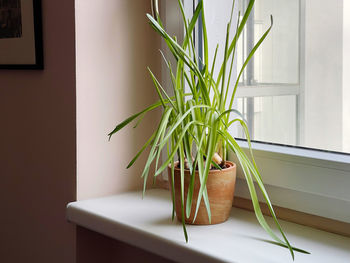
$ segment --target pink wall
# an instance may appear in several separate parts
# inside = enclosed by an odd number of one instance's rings
[[[0,201],[0,262],[74,262],[75,254],[75,227],[65,221],[65,206],[70,201],[75,200],[76,184],[75,172],[76,168],[75,101],[75,45],[74,16],[74,1],[66,0],[57,1],[43,0],[43,24],[45,67],[44,71],[6,70],[0,70]]]
[[[136,112],[141,110],[158,99],[146,66],[150,66],[153,72],[160,77],[160,39],[147,22],[146,13],[150,11],[150,0],[105,0],[101,1],[91,0],[76,0],[77,100],[77,142],[78,146],[77,165],[78,172],[77,191],[78,200],[113,194],[141,187],[143,181],[140,177],[145,160],[144,156],[138,160],[131,169],[125,169],[128,163],[152,134],[152,129],[157,126],[158,115],[153,112],[147,116],[137,129],[133,129],[131,125],[112,137],[109,143],[107,135],[115,125]]]
[[[109,143],[107,135],[114,127],[119,122],[157,100],[157,95],[147,71],[147,66],[151,67],[155,74],[160,75],[160,38],[147,23],[146,14],[150,8],[150,0],[105,0],[101,1],[91,0],[76,0],[76,20],[77,122],[77,196],[79,200],[114,194],[133,189],[139,189],[142,184],[141,173],[145,161],[145,157],[140,158],[133,168],[126,170],[125,167],[152,133],[152,129],[157,125],[158,115],[156,111],[146,117],[137,129],[129,127],[116,134]],[[157,256],[106,237],[85,229],[78,227],[77,236],[77,263],[102,262],[170,262]]]

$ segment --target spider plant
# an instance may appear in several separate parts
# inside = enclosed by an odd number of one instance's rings
[[[211,216],[209,199],[206,188],[208,173],[211,168],[222,169],[226,159],[228,150],[232,150],[236,155],[242,168],[250,193],[256,217],[263,229],[280,245],[289,249],[294,260],[294,250],[305,253],[305,251],[291,246],[278,221],[254,159],[247,125],[241,114],[233,107],[235,96],[240,78],[249,61],[272,29],[273,20],[271,15],[271,25],[255,45],[245,60],[239,72],[232,90],[230,87],[237,44],[253,7],[255,1],[251,0],[242,16],[239,13],[237,21],[232,21],[234,6],[233,1],[230,19],[227,24],[225,45],[223,49],[224,57],[222,62],[215,61],[219,50],[218,44],[211,64],[209,63],[208,40],[203,0],[199,2],[191,19],[186,18],[182,1],[178,0],[178,4],[181,12],[185,30],[184,40],[180,44],[177,38],[169,35],[163,25],[159,15],[157,0],[153,0],[153,15],[147,14],[148,21],[155,31],[163,38],[176,61],[176,71],[172,66],[169,60],[160,52],[168,68],[171,79],[172,94],[169,94],[149,68],[147,68],[153,81],[159,100],[143,110],[131,116],[116,126],[114,130],[109,134],[109,138],[114,134],[133,121],[141,121],[145,114],[157,108],[162,107],[163,111],[158,127],[129,164],[127,168],[131,167],[146,148],[150,148],[147,160],[142,175],[144,180],[143,195],[145,190],[152,162],[155,166],[154,177],[160,175],[170,163],[172,180],[174,183],[174,168],[175,158],[179,159],[181,174],[181,196],[182,222],[186,243],[188,239],[185,223],[185,218],[190,216],[193,199],[195,170],[198,170],[201,185],[196,203],[195,218],[197,214],[201,200],[203,200],[210,220]],[[250,151],[247,155],[228,131],[229,126],[237,123],[242,126],[246,136]],[[257,195],[257,189],[261,192],[281,237],[277,236],[266,222],[260,207]],[[198,59],[193,38],[195,25],[201,18],[204,51],[203,60]],[[191,176],[191,180],[186,200],[184,190],[184,169],[189,169]],[[167,152],[167,159],[160,162],[161,152],[164,148]],[[174,184],[172,184],[173,216],[174,219]],[[214,70],[216,66],[220,68],[219,73],[214,77]],[[234,36],[230,36],[232,25],[236,28]],[[189,88],[190,92],[185,94],[185,85]]]

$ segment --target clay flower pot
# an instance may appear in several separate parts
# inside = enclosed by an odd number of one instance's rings
[[[226,168],[222,170],[210,170],[209,173],[207,183],[206,185],[210,204],[211,214],[211,224],[216,224],[221,223],[227,220],[230,214],[233,202],[236,177],[236,166],[234,163],[226,161]],[[198,171],[196,171],[193,198],[190,217],[185,219],[186,224],[190,224],[203,225],[210,224],[209,221],[203,198],[202,198],[198,213],[195,221],[193,222],[200,184],[198,175]],[[180,169],[176,168],[179,163],[175,163],[174,179],[175,183],[175,196],[176,214],[179,221],[181,221],[181,186]],[[184,191],[185,197],[184,202],[185,210],[186,212],[186,204],[188,189],[190,182],[190,174],[189,170],[185,170],[184,187]],[[169,183],[172,184],[171,175],[171,165],[168,167]]]

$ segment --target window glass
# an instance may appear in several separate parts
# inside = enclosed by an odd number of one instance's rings
[[[270,15],[273,14],[274,22],[272,30],[247,67],[241,79],[235,105],[243,114],[248,122],[251,135],[253,140],[285,144],[341,152],[350,153],[350,1],[340,0],[336,1],[322,0],[256,0],[254,9],[248,21],[239,43],[236,55],[236,66],[239,70],[250,51],[270,25]],[[219,59],[223,52],[225,31],[232,1],[228,0],[214,1],[204,0],[207,20],[211,57],[213,56],[216,44],[219,43]],[[234,13],[237,18],[239,10],[245,10],[249,0],[239,0],[239,6]],[[237,127],[233,129],[235,137],[244,137],[242,130]]]
[[[269,142],[284,144],[295,144],[296,136],[296,131],[295,127],[296,119],[296,95],[290,95],[288,96],[280,96],[258,97],[251,98],[254,106],[253,111],[254,126],[252,127],[255,140]],[[238,98],[237,109],[242,113],[246,120],[248,118],[247,114],[249,105],[249,98]],[[237,132],[238,137],[245,138],[243,130],[238,125]]]

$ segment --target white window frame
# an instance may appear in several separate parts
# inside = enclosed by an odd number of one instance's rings
[[[311,214],[345,222],[350,223],[350,155],[346,154],[322,151],[298,147],[292,147],[281,145],[253,142],[252,146],[254,150],[254,154],[272,203],[275,205]],[[161,9],[162,14],[165,25],[170,32],[179,36],[184,34],[183,26],[176,1],[170,0],[165,0]],[[241,170],[239,167],[236,188],[236,196],[246,198],[250,198],[249,192]],[[194,4],[193,2],[198,0],[184,0],[186,12],[192,12]],[[168,72],[165,65],[162,66],[162,77],[164,82],[169,83]],[[238,142],[241,147],[247,150],[248,149],[246,141],[240,139]],[[295,93],[299,93],[298,88],[291,86],[288,92]],[[261,92],[249,86],[250,92]],[[235,156],[231,152],[230,158],[235,161]],[[162,42],[162,49],[166,51],[166,46]],[[273,89],[274,87],[265,86],[266,89]],[[303,77],[304,76],[300,75],[301,86]],[[168,53],[169,58],[172,56]]]

